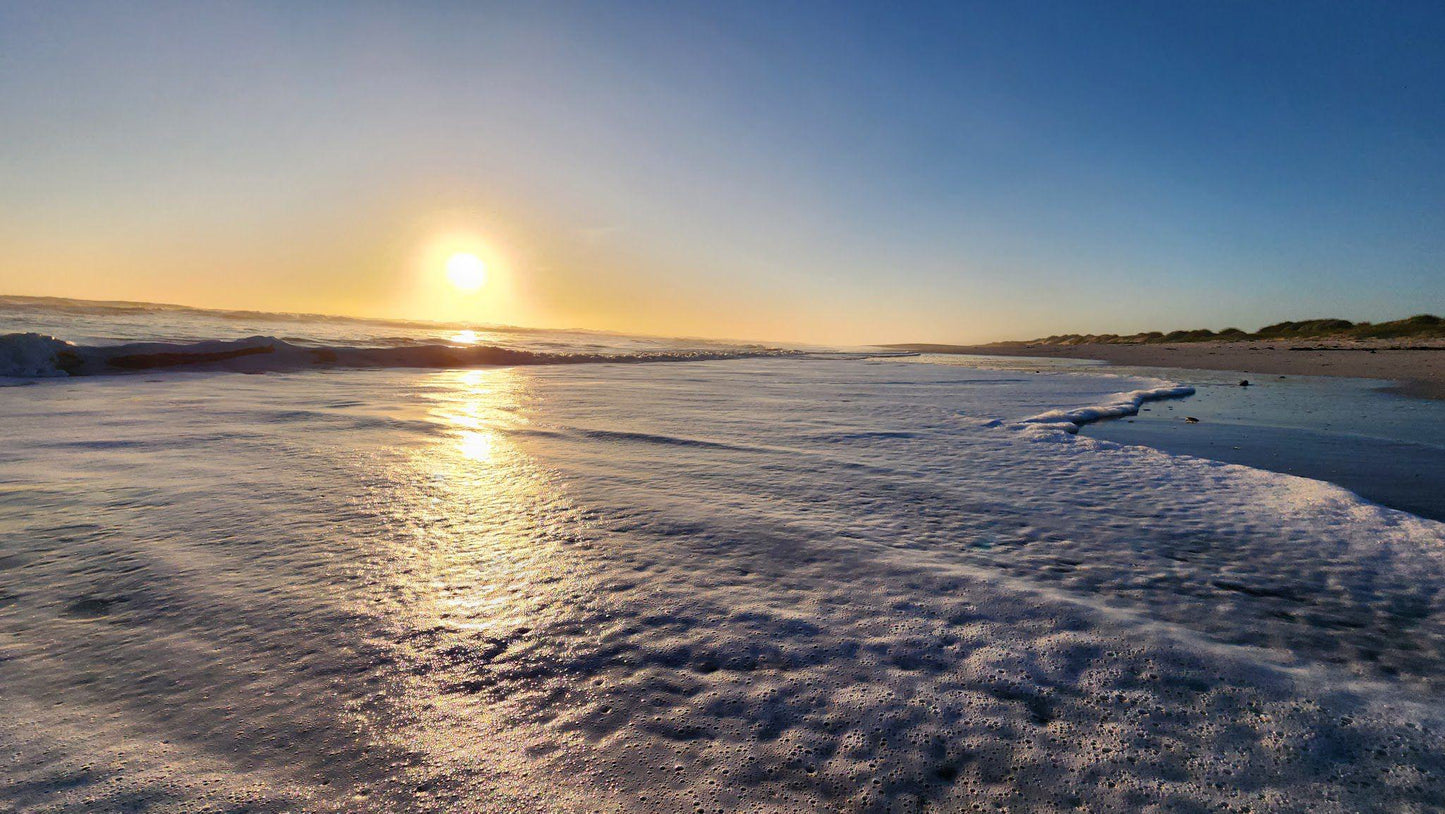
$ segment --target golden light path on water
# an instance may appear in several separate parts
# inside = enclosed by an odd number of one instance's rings
[[[553,627],[575,628],[588,614],[579,612],[589,569],[572,548],[585,538],[585,523],[546,469],[514,440],[530,426],[524,411],[533,397],[529,372],[509,367],[444,372],[428,377],[417,387],[422,418],[434,428],[425,442],[404,449],[390,465],[385,486],[372,496],[373,508],[388,517],[390,545],[375,557],[372,577],[381,604],[397,624],[402,678],[393,691],[397,703],[369,723],[416,757],[418,787],[456,802],[486,798],[499,810],[530,808],[537,803],[529,797],[557,789],[559,773],[546,756],[560,752],[567,734],[538,725],[537,712],[559,697],[555,681],[533,661],[547,658]]]
[[[412,583],[411,612],[429,616],[431,624],[459,630],[501,631],[527,623],[513,614],[525,608],[513,598],[534,594],[535,584],[547,578],[537,519],[561,507],[561,502],[531,458],[517,447],[507,433],[525,426],[528,420],[517,413],[527,396],[525,375],[507,367],[443,373],[425,382],[421,391],[428,420],[438,428],[432,443],[410,450],[405,465],[393,475],[398,492],[390,496],[396,522],[406,526],[411,546],[400,553],[404,561],[417,557],[427,570],[408,575],[397,589],[407,591],[406,580],[425,575],[425,579]]]

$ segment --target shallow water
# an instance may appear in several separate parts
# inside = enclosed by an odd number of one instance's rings
[[[1415,399],[1380,390],[1382,383],[1363,380],[1316,377],[1255,377],[1248,388],[1237,385],[1247,374],[1204,377],[1193,371],[1176,371],[1176,377],[1192,382],[1198,393],[1188,400],[1143,409],[1135,418],[1095,423],[1084,430],[1089,436],[1115,442],[1146,445],[1177,454],[1187,454],[1335,482],[1368,499],[1435,520],[1445,520],[1445,402]],[[1198,423],[1185,422],[1186,417],[1198,418]]]
[[[1440,675],[1445,675],[1445,526],[1366,503],[1329,484],[1087,439],[1021,420],[1162,383],[1107,375],[974,370],[883,360],[756,359],[675,364],[107,377],[0,388],[0,752],[8,756],[0,804],[24,810],[646,811],[955,810],[981,805],[1037,810],[1241,809],[1426,810],[1445,796]]]
[[[921,363],[1034,372],[1086,372],[1173,379],[1196,389],[1190,398],[1140,407],[1139,414],[1087,424],[1082,432],[1091,437],[1123,444],[1145,445],[1175,454],[1196,456],[1337,483],[1374,502],[1437,520],[1445,520],[1445,402],[1406,397],[1386,390],[1389,382],[1333,377],[1284,376],[1169,368],[1114,366],[1090,360],[1010,357],[924,355],[913,360]]]

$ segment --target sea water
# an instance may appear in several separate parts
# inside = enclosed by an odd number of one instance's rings
[[[1198,371],[1182,373],[1151,369],[1130,369],[1124,373],[1183,376],[1198,392],[1188,401],[1147,407],[1126,420],[1095,423],[1085,431],[1093,437],[1305,476],[1340,484],[1371,500],[1436,520],[1445,520],[1445,401],[1412,398],[1388,390],[1389,382],[1333,377],[1260,375]]]
[[[1445,401],[1412,398],[1392,391],[1391,382],[1363,379],[1109,365],[1102,362],[1076,359],[923,354],[911,359],[917,363],[1024,372],[1079,372],[1177,380],[1195,390],[1189,399],[1141,406],[1138,412],[1101,416],[1082,430],[1091,437],[1126,444],[1142,444],[1176,454],[1190,455],[1323,480],[1343,486],[1372,501],[1436,520],[1445,520]]]
[[[90,376],[13,379],[0,393],[0,805],[27,811],[543,811],[1302,810],[1433,810],[1444,800],[1445,525],[1373,504],[1323,482],[1078,436],[1077,419],[1171,403],[1179,382],[1093,372],[973,369],[768,348],[724,348],[632,338],[585,339],[587,349],[548,333],[546,354],[609,356],[601,361],[443,368],[288,364],[256,376],[176,365]],[[387,347],[362,324],[348,344],[292,328],[209,337],[144,332],[145,315],[118,337],[87,312],[85,349],[158,338],[181,343],[272,334],[294,347]],[[650,365],[610,357],[654,353]]]

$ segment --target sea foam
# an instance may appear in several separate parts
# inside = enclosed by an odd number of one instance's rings
[[[1098,375],[1003,375],[919,364],[786,358],[675,365],[545,365],[278,377],[101,376],[80,387],[28,387],[0,401],[0,752],[8,756],[0,807],[31,811],[305,811],[768,812],[1309,810],[1339,812],[1437,809],[1445,791],[1445,526],[1372,505],[1328,484],[1067,435],[1066,422],[1025,420],[1129,403],[1166,383]]]
[[[0,377],[30,378],[63,377],[69,375],[65,367],[75,365],[79,359],[75,346],[52,337],[34,333],[0,335]]]
[[[140,342],[83,347],[38,333],[0,335],[0,377],[23,378],[110,375],[165,369],[246,372],[270,372],[330,368],[459,368],[498,365],[538,365],[606,363],[676,362],[804,355],[798,351],[760,347],[706,350],[611,352],[590,352],[583,350],[537,351],[478,344],[428,344],[406,343],[383,347],[329,346],[299,345],[271,336],[254,336],[232,340],[206,340],[192,343]]]
[[[1083,407],[1051,410],[1026,419],[1022,423],[1026,425],[1042,425],[1074,434],[1085,424],[1106,419],[1136,415],[1143,404],[1152,401],[1181,398],[1195,394],[1194,387],[1180,385],[1168,385],[1111,395],[1107,402]]]

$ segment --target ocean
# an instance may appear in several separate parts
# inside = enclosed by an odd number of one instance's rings
[[[1083,367],[969,366],[822,349],[0,297],[0,335],[0,362],[0,602],[0,811],[666,811],[1428,811],[1445,802],[1445,524],[1377,504],[1323,481],[1091,437],[1082,422],[1175,404],[1194,389],[1180,379]]]

